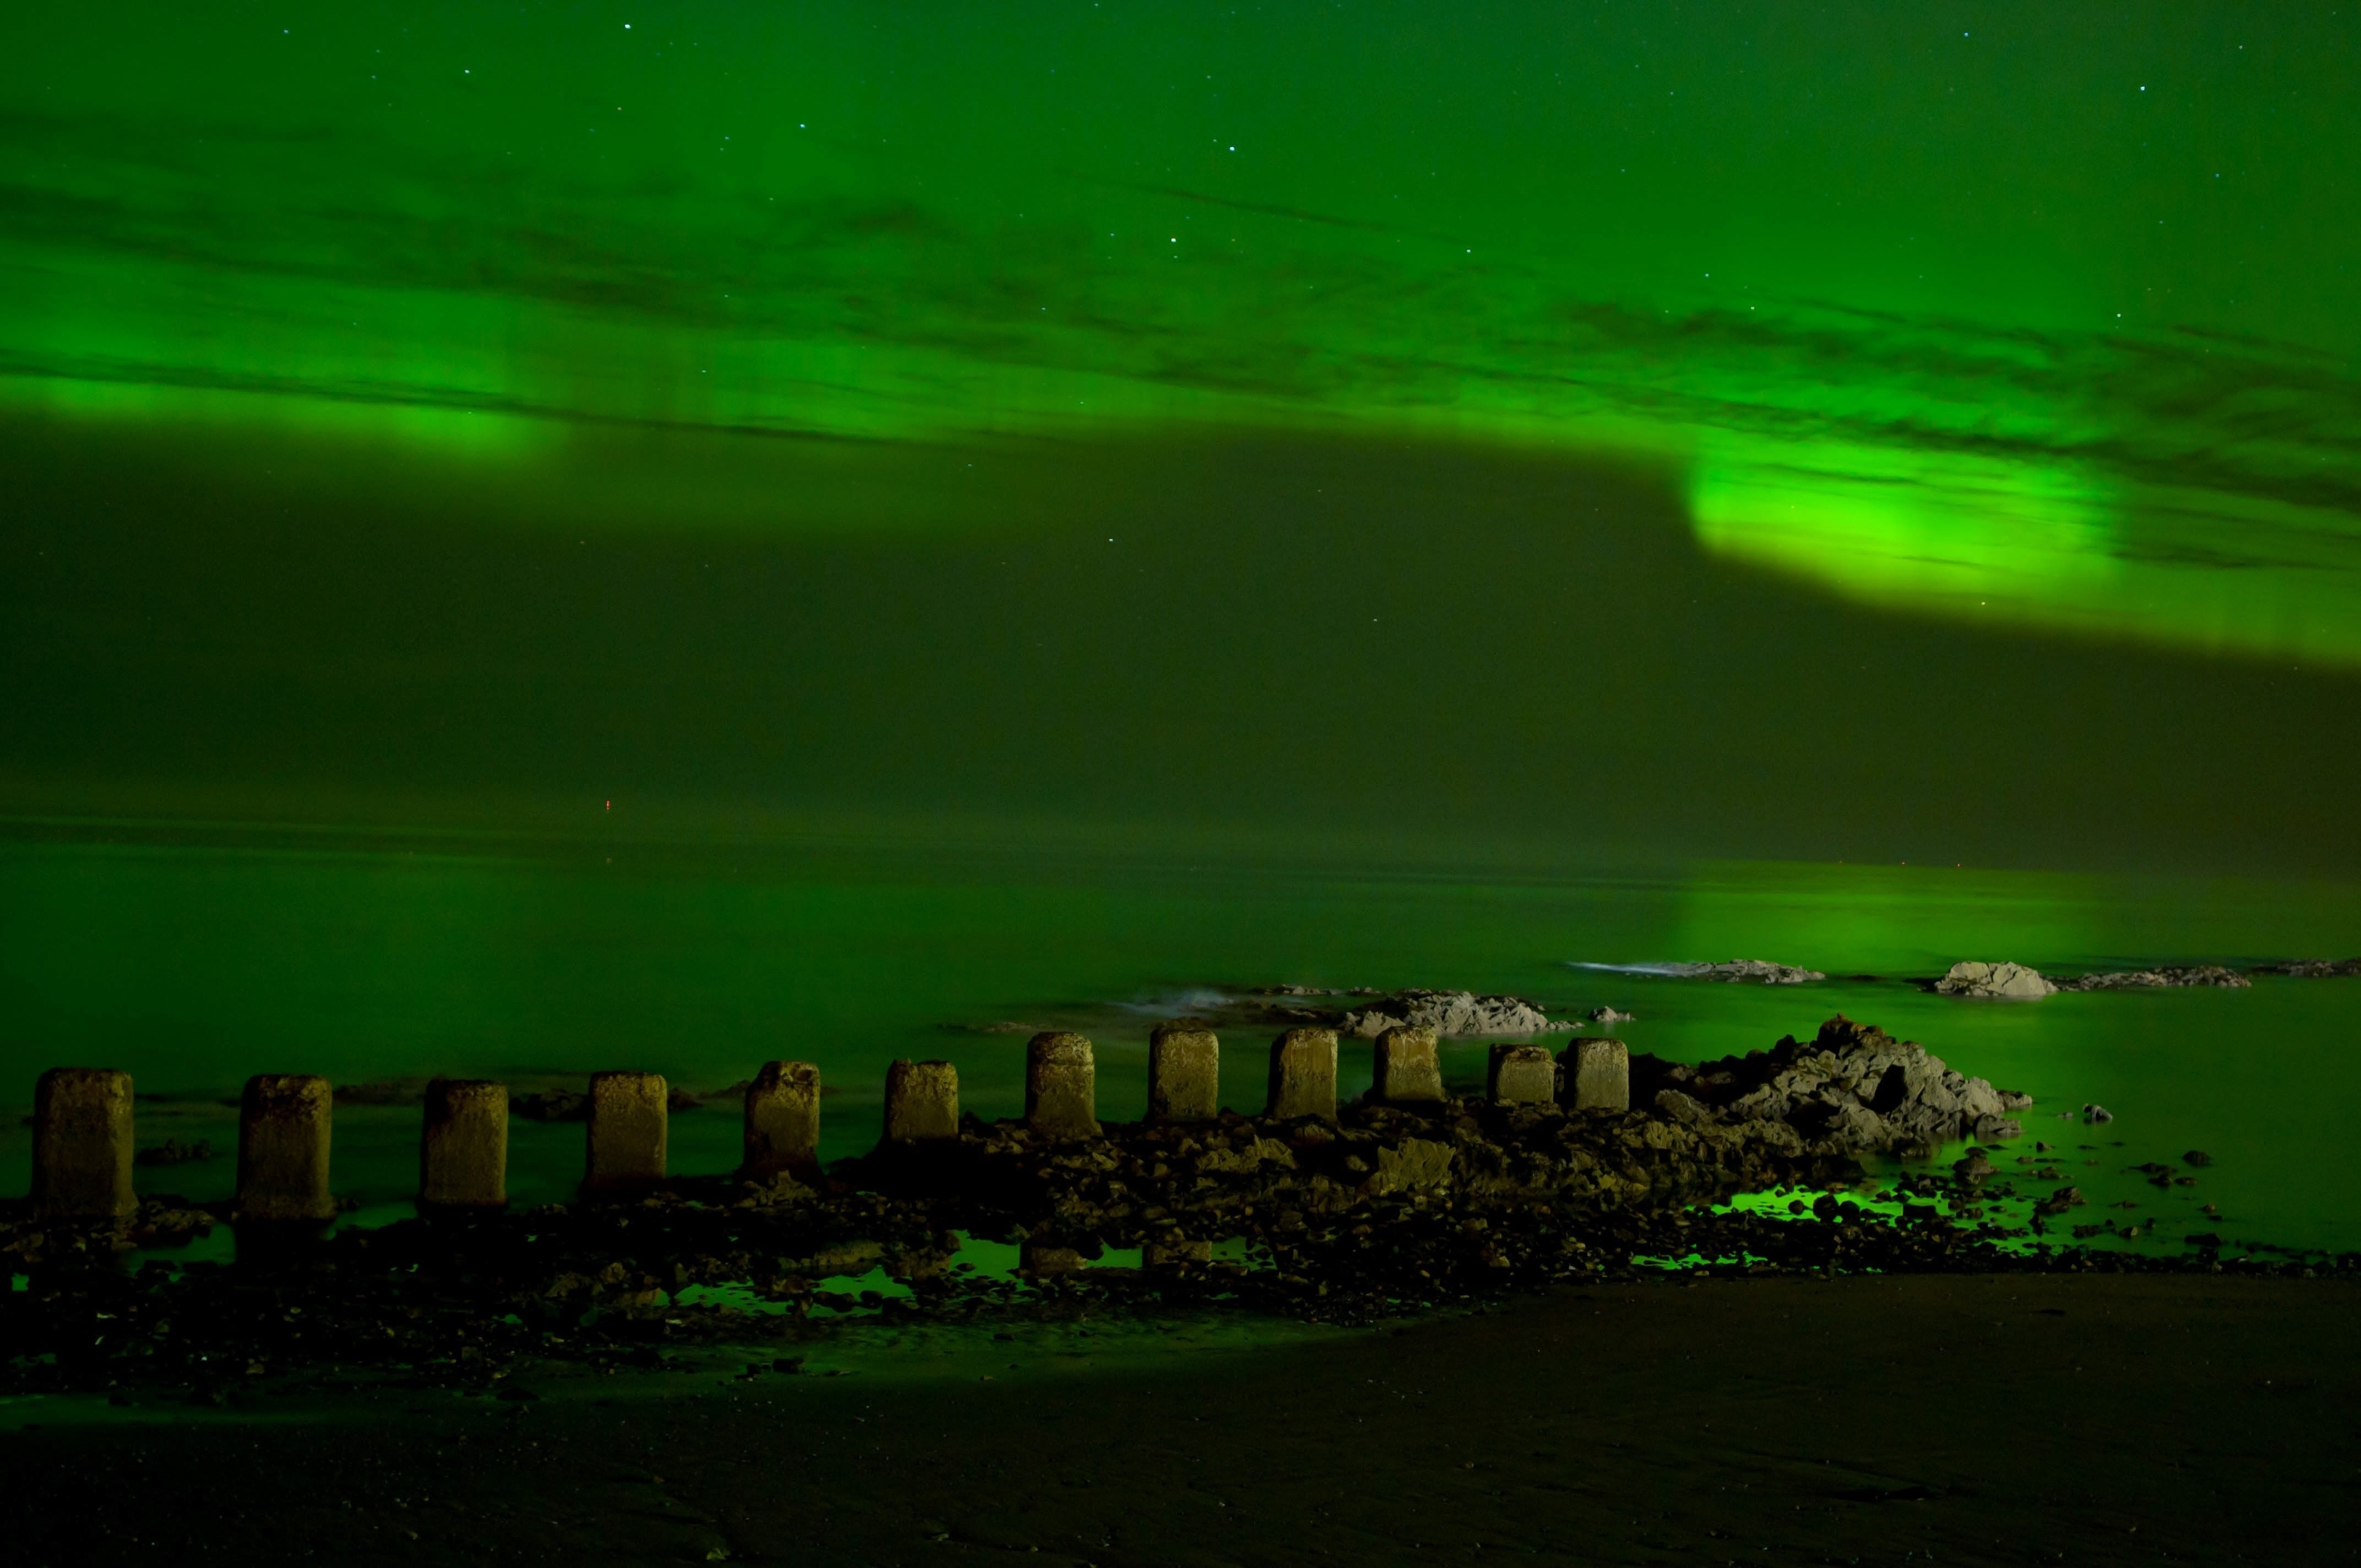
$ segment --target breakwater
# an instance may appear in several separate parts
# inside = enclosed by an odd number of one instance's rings
[[[149,1200],[126,1213],[114,1177],[129,1145],[122,1081],[88,1073],[46,1079],[41,1148],[76,1150],[0,1228],[0,1250],[26,1283],[0,1303],[14,1387],[101,1387],[131,1379],[202,1387],[231,1369],[326,1368],[481,1385],[528,1361],[649,1365],[695,1346],[797,1341],[847,1312],[920,1313],[958,1321],[999,1313],[1213,1305],[1352,1322],[1558,1282],[1691,1267],[1719,1272],[2226,1266],[2209,1235],[2187,1261],[2053,1246],[2044,1223],[2070,1223],[2071,1187],[2024,1190],[2050,1171],[2000,1171],[1991,1164],[2023,1098],[1954,1070],[1919,1047],[1841,1017],[1765,1051],[1690,1067],[1582,1039],[1557,1058],[1512,1043],[1493,1051],[1485,1094],[1451,1095],[1432,1068],[1433,1042],[1410,1031],[1376,1041],[1378,1093],[1338,1103],[1334,1035],[1298,1027],[1271,1043],[1266,1102],[1256,1115],[1221,1109],[1206,1098],[1220,1044],[1187,1020],[1156,1032],[1148,1115],[1132,1123],[1100,1120],[1090,1041],[1053,1032],[1031,1042],[1026,1116],[991,1123],[960,1111],[951,1063],[895,1062],[874,1148],[818,1168],[819,1074],[812,1063],[774,1063],[747,1086],[744,1161],[725,1174],[664,1172],[664,1084],[652,1074],[602,1074],[590,1087],[580,1200],[511,1211],[498,1201],[504,1126],[495,1085],[443,1080],[422,1117],[420,1219],[320,1235],[329,1102],[315,1080],[258,1079],[244,1104],[257,1140],[232,1202],[170,1222],[236,1225],[238,1262],[112,1266],[120,1249],[169,1229]],[[1901,1169],[1864,1185],[1867,1155],[1922,1156],[1962,1135],[1983,1140],[1949,1168]],[[972,1261],[977,1240],[1013,1245],[1018,1267],[999,1275]],[[1743,1191],[1784,1198],[1784,1212],[1716,1203]]]

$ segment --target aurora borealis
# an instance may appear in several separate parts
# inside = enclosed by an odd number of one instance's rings
[[[2289,835],[2351,773],[2345,742],[2315,733],[2361,662],[2360,297],[2355,18],[2314,8],[1783,5],[1310,6],[1226,12],[1092,3],[970,9],[673,6],[113,7],[13,16],[0,145],[0,409],[6,410],[24,712],[7,772],[27,808],[95,787],[221,801],[258,775],[408,791],[1018,805],[1244,819],[1307,804],[1268,778],[1283,754],[1349,755],[1379,715],[1467,713],[1523,740],[1455,747],[1416,790],[1343,785],[1372,817],[1661,842],[1786,833],[1826,791],[1764,778],[1835,751],[1883,816],[1858,847],[1901,854],[1946,796],[1984,825],[1936,834],[1935,854],[1992,847],[2004,820],[2110,813],[2131,837]],[[2205,731],[2174,728],[2192,705],[2216,713],[2211,743],[2293,784],[2265,802],[2176,771]],[[1944,758],[1944,703],[2018,708],[1982,758]],[[118,614],[155,630],[139,651],[71,652]],[[1202,756],[1201,788],[1156,782],[1164,752]],[[1838,853],[1848,841],[1806,824],[1777,848]]]

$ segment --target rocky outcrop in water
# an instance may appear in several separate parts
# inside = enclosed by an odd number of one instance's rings
[[[1632,1065],[1634,1103],[1647,1094],[1668,1117],[1693,1124],[1708,1119],[1725,1125],[1771,1123],[1788,1131],[1759,1133],[1804,1153],[1921,1151],[1962,1135],[1987,1141],[2021,1135],[2021,1126],[2008,1113],[2030,1106],[2032,1097],[1955,1071],[1916,1042],[1895,1040],[1883,1030],[1835,1015],[1808,1045],[1786,1036],[1772,1051],[1730,1058],[1693,1068],[1635,1057]]]
[[[2297,978],[2323,978],[2361,975],[2361,956],[2343,960],[2305,959],[2259,966],[2253,972],[2282,975]]]
[[[1932,982],[1929,988],[1939,994],[1979,999],[2031,1000],[2048,996],[2059,988],[2033,969],[2016,963],[1966,960],[1955,963],[1944,976]]]
[[[2053,983],[2058,992],[2086,992],[2185,987],[2248,988],[2252,982],[2246,975],[2219,964],[2169,966],[2130,971],[2096,972]]]
[[[1343,1034],[1373,1039],[1389,1028],[1404,1025],[1433,1029],[1439,1038],[1500,1038],[1577,1029],[1576,1022],[1550,1020],[1537,1004],[1520,997],[1412,989],[1398,992],[1345,1014],[1339,1027]]]
[[[1759,959],[1737,959],[1708,963],[1674,963],[1652,967],[1652,971],[1675,978],[1697,979],[1732,983],[1756,983],[1771,985],[1793,985],[1826,980],[1825,972]]]

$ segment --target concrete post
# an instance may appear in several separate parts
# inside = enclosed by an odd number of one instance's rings
[[[1070,1141],[1094,1138],[1100,1135],[1094,1102],[1094,1055],[1092,1042],[1082,1035],[1067,1032],[1043,1032],[1030,1038],[1027,1051],[1026,1122],[1029,1130],[1047,1138]]]
[[[1398,1025],[1380,1033],[1374,1045],[1374,1080],[1369,1098],[1376,1102],[1397,1104],[1443,1102],[1445,1096],[1440,1073],[1437,1038],[1433,1028]]]
[[[1219,1041],[1214,1032],[1191,1023],[1170,1022],[1157,1025],[1150,1035],[1148,1119],[1164,1123],[1212,1120],[1218,1113]]]
[[[131,1214],[137,1205],[133,1188],[134,1121],[132,1080],[127,1073],[107,1069],[55,1069],[41,1074],[36,1087],[32,1201],[37,1213],[58,1219],[107,1220]]]
[[[1300,1027],[1288,1030],[1274,1042],[1271,1052],[1266,1116],[1278,1119],[1314,1116],[1334,1121],[1336,1113],[1337,1037],[1333,1029]]]
[[[884,1137],[888,1143],[902,1144],[956,1138],[959,1126],[958,1077],[954,1065],[947,1061],[897,1059],[889,1065],[884,1108]]]
[[[1565,1066],[1565,1102],[1571,1110],[1624,1112],[1630,1109],[1629,1055],[1625,1042],[1612,1038],[1591,1038],[1574,1041],[1560,1057]]]
[[[1534,1045],[1495,1044],[1490,1050],[1488,1077],[1488,1097],[1496,1103],[1550,1104],[1556,1101],[1556,1066],[1547,1047]]]
[[[248,1079],[242,1095],[236,1208],[241,1220],[262,1222],[324,1222],[334,1218],[337,1210],[329,1188],[333,1101],[329,1080],[320,1076],[268,1074]]]
[[[765,1063],[746,1090],[744,1104],[743,1160],[741,1175],[758,1181],[784,1174],[807,1175],[817,1171],[821,1085],[818,1067],[800,1061],[773,1061]]]
[[[421,1146],[419,1205],[423,1209],[456,1210],[498,1209],[506,1206],[505,1173],[509,1132],[508,1091],[505,1084],[489,1080],[456,1080],[437,1078],[426,1086]]]
[[[646,1190],[659,1184],[666,1174],[669,1084],[662,1074],[611,1070],[592,1075],[589,1087],[589,1112],[586,1143],[586,1175],[582,1185],[585,1194],[610,1195]]]

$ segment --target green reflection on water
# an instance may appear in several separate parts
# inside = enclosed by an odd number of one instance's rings
[[[1147,1027],[1192,1004],[1188,990],[1278,981],[1326,985],[1451,985],[1527,993],[1563,1012],[1609,1003],[1639,1016],[1616,1029],[1637,1048],[1692,1060],[1762,1047],[1840,1011],[1922,1041],[1958,1069],[2039,1096],[2027,1137],[2106,1146],[2071,1178],[2176,1214],[2214,1201],[2235,1237],[2349,1246],[2356,1183],[2329,1160],[2361,1071],[2351,1047],[2361,993],[2352,981],[2261,980],[2251,990],[2069,994],[2029,1004],[1960,1003],[1900,982],[1963,957],[2012,958],[2068,972],[2147,961],[2361,950],[2361,898],[2349,888],[1872,867],[1707,864],[1686,875],[1424,880],[1312,868],[1283,873],[1215,861],[1188,869],[1044,856],[1025,872],[933,873],[892,855],[816,861],[785,848],[723,868],[697,855],[620,872],[559,858],[14,845],[0,853],[0,1094],[18,1103],[0,1126],[9,1186],[27,1180],[30,1084],[48,1065],[116,1064],[170,1102],[142,1102],[142,1143],[209,1137],[223,1158],[139,1172],[143,1187],[206,1200],[229,1191],[235,1112],[222,1102],[251,1071],[320,1070],[346,1083],[442,1072],[561,1080],[610,1066],[654,1069],[693,1091],[720,1090],[774,1056],[818,1060],[827,1080],[823,1154],[858,1153],[873,1139],[884,1063],[896,1056],[947,1057],[960,1065],[964,1106],[992,1117],[1021,1110],[1021,1033],[977,1034],[966,1026],[1002,1021],[1087,1027],[1099,1040],[1102,1114],[1127,1118],[1145,1105]],[[400,1205],[415,1180],[415,1109],[353,1104],[337,1111],[337,1188],[371,1205]],[[1682,982],[1572,966],[1736,956],[1814,964],[1838,977],[1805,989]],[[513,1123],[512,1195],[521,1204],[566,1199],[581,1168],[579,1125]],[[720,1172],[736,1162],[739,1118],[726,1095],[672,1122],[675,1169]],[[2196,1148],[2215,1155],[2197,1188],[2154,1198],[2121,1168]],[[1259,1104],[1261,1037],[1233,1034],[1224,1055],[1224,1100],[1245,1109]],[[2058,1115],[2093,1100],[2118,1113],[2101,1135]],[[1477,1077],[1483,1048],[1470,1042],[1450,1052],[1445,1069]],[[1345,1051],[1346,1092],[1367,1083],[1367,1051]]]

